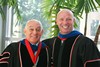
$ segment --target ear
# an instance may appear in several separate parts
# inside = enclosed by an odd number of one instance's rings
[[[73,19],[73,22],[77,21],[76,20],[75,16]]]

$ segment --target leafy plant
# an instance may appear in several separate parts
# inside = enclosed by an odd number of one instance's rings
[[[20,12],[18,8],[18,4],[17,0],[0,0],[0,13],[2,17],[3,21],[4,20],[6,19],[4,11],[4,8],[8,6],[9,8],[12,7],[14,11],[14,13],[16,13],[18,19],[21,19]]]

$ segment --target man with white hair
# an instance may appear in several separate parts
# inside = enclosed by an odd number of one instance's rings
[[[0,67],[48,67],[48,53],[47,46],[40,41],[40,39],[43,33],[43,28],[41,22],[37,20],[33,19],[31,20],[29,20],[26,24],[25,28],[24,29],[24,33],[26,37],[26,38],[18,42],[11,43],[11,44],[7,46],[7,49],[6,47],[4,51],[3,51],[1,56],[0,57]]]

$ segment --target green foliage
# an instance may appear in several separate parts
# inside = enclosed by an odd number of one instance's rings
[[[3,9],[5,6],[9,6],[9,9],[11,6],[14,10],[15,15],[16,14],[18,19],[21,19],[20,12],[18,8],[18,4],[17,0],[0,0],[0,13],[2,17],[3,20],[5,20],[5,15]]]
[[[51,14],[49,13],[51,13],[50,9],[51,9],[54,2],[54,0],[43,0],[41,6],[42,10],[43,8],[43,14],[46,15],[42,17],[44,17],[48,19],[49,19]]]
[[[100,0],[95,0],[98,5],[100,6]]]
[[[81,16],[83,13],[84,10],[86,12],[84,13],[89,13],[91,11],[97,10],[96,4],[95,4],[94,0],[77,0],[77,3],[75,11],[76,10],[75,12],[76,14]]]
[[[1,6],[0,7],[0,13],[2,17],[3,21],[5,19],[5,15]]]

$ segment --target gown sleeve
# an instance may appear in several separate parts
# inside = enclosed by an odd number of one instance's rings
[[[17,48],[18,43],[12,43],[8,45],[4,50],[0,56],[0,67],[13,67],[13,65],[15,62],[14,63],[15,55],[17,55],[16,51],[18,50],[16,50]]]
[[[80,45],[79,51],[80,55],[82,58],[83,64],[84,62],[84,67],[100,67],[100,53],[97,47],[94,42],[90,39],[86,37],[85,38],[83,42],[84,43]]]

